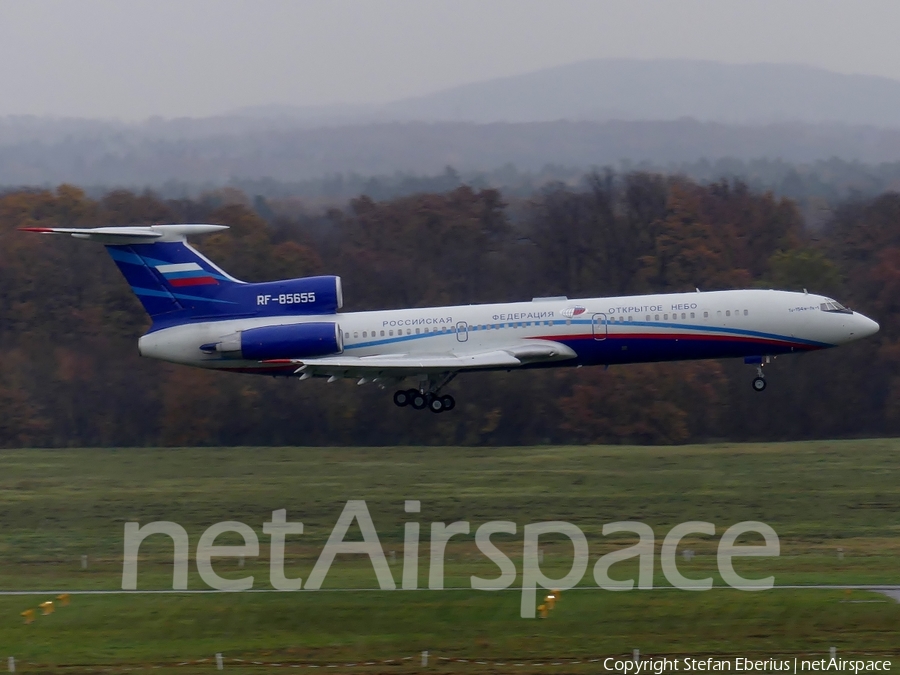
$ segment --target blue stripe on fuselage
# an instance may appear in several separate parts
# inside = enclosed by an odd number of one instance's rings
[[[816,341],[745,329],[659,322],[631,321],[633,322],[609,322],[607,326],[645,327],[700,331],[700,335],[693,333],[672,336],[668,335],[632,337],[625,333],[613,333],[604,338],[613,340],[630,339],[644,343],[656,341],[657,343],[671,339],[676,341],[682,339],[696,342],[701,341],[704,335],[734,336],[738,338],[751,338],[759,341],[760,346],[770,346],[767,341],[774,341],[815,348],[828,348],[834,345]],[[455,328],[451,331],[397,336],[346,345],[345,350],[380,346],[421,339],[452,335],[456,334]],[[580,342],[593,339],[593,335],[572,336],[556,335],[552,336],[530,335],[521,339],[544,339],[563,343],[567,341]],[[471,325],[468,332],[479,332],[481,325],[500,325],[504,328],[484,330],[519,330],[519,328],[511,328],[504,323],[499,323]],[[559,321],[559,326],[580,324],[589,326],[594,322],[589,319],[572,319],[567,325]],[[738,344],[747,345],[748,340],[742,340]],[[569,344],[574,350],[578,352],[575,344]],[[763,353],[775,353],[768,350]],[[601,343],[605,340],[595,340]]]
[[[719,333],[796,343],[816,347],[825,348],[833,346],[829,344],[816,341],[751,330],[725,327],[701,326],[700,325],[656,322],[635,322],[609,322],[607,326],[619,325],[676,328],[676,329],[701,331],[705,333]]]

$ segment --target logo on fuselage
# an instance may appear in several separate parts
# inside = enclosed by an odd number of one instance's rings
[[[582,306],[576,306],[572,307],[569,307],[561,311],[561,315],[567,318],[572,318],[580,315],[586,312],[586,308]]]

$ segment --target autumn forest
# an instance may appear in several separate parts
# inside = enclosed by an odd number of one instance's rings
[[[681,175],[606,172],[588,174],[580,183],[548,185],[528,197],[463,186],[444,193],[413,195],[378,201],[362,195],[341,207],[249,196],[232,189],[213,191],[194,199],[164,199],[150,192],[112,191],[95,200],[76,187],[7,191],[0,199],[0,446],[317,445],[505,445],[555,443],[678,443],[722,440],[803,439],[897,434],[900,429],[900,193],[852,199],[834,205],[813,229],[792,200],[756,192],[736,180],[701,184]],[[824,292],[880,322],[883,330],[873,338],[836,350],[778,358],[767,370],[769,388],[762,394],[751,391],[752,368],[736,360],[462,375],[451,386],[458,408],[441,416],[394,408],[388,391],[350,381],[327,383],[213,373],[141,359],[135,344],[150,322],[103,249],[70,239],[28,236],[17,229],[29,226],[90,226],[208,221],[232,228],[194,242],[204,253],[239,279],[259,281],[316,274],[342,275],[346,310],[523,300],[550,295],[577,297],[757,287]]]

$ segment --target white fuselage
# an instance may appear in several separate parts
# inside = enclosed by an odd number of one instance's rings
[[[265,326],[327,321],[338,322],[343,338],[343,354],[350,356],[468,354],[503,348],[533,340],[548,340],[566,345],[578,356],[551,365],[585,365],[772,355],[833,347],[871,335],[878,330],[878,324],[859,313],[844,311],[827,311],[822,307],[831,300],[820,295],[770,290],[741,290],[580,299],[546,298],[527,302],[354,312],[313,316],[305,315],[200,321],[152,331],[140,339],[139,348],[144,356],[201,367],[276,374],[278,366],[202,352],[199,347],[247,329]]]

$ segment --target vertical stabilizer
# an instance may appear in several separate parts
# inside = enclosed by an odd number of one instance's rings
[[[143,227],[112,227],[88,229],[66,228],[21,228],[31,232],[64,234],[105,244],[108,252],[154,323],[154,329],[179,323],[232,318],[333,314],[342,306],[341,278],[334,276],[320,276],[259,283],[246,283],[232,277],[188,244],[185,237],[226,229],[224,225],[158,225]]]

